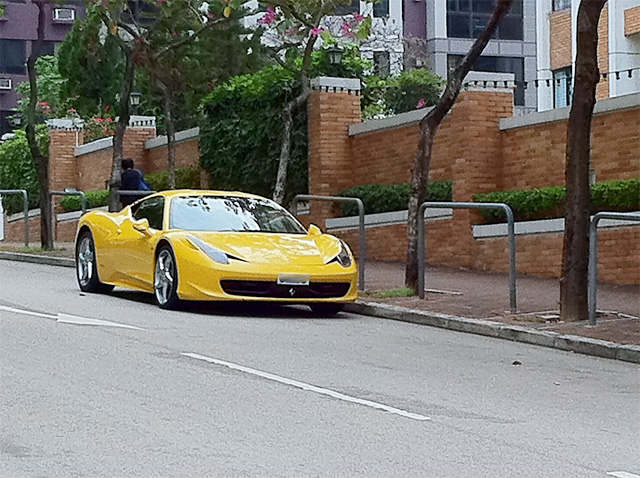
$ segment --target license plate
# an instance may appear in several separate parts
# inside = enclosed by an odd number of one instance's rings
[[[309,286],[310,276],[307,274],[279,274],[277,281],[277,285],[298,286]]]

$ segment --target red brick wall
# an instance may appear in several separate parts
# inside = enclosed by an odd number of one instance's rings
[[[182,142],[176,143],[176,168],[199,166],[200,155],[198,138],[194,138]],[[153,173],[167,170],[167,146],[159,146],[145,151],[145,173]]]
[[[640,6],[636,6],[638,7],[629,8],[624,11],[625,36],[629,36],[640,33]]]
[[[609,32],[608,28],[609,24],[609,16],[608,7],[606,4],[601,13],[598,25],[598,43],[597,48],[598,64],[598,68],[601,73],[605,73],[610,71],[609,64]],[[601,77],[596,89],[596,99],[605,99],[609,97],[609,76],[607,75],[606,79]]]
[[[549,15],[550,23],[550,46],[551,44],[550,57],[551,69],[556,70],[565,67],[571,66],[572,62],[572,40],[571,17],[571,8],[565,9],[553,12]]]

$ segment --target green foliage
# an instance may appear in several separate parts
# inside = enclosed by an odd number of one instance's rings
[[[497,191],[486,193],[479,193],[474,196],[474,201],[479,202],[490,202],[505,203],[511,207],[517,220],[523,220],[540,211],[549,210],[554,207],[559,206],[566,197],[566,188],[561,186],[552,186],[530,190],[519,190]],[[497,209],[495,210],[482,210],[481,213],[487,220],[504,220],[505,216],[502,210]]]
[[[196,167],[176,168],[176,189],[200,189],[200,169]],[[169,189],[167,170],[162,172],[152,173],[145,176],[145,178],[149,183],[153,191],[161,191]]]
[[[360,198],[364,204],[365,213],[370,214],[403,210],[407,209],[412,186],[408,184],[394,184],[390,185],[376,184],[368,184],[353,187],[341,192],[340,196]],[[452,201],[452,180],[444,181],[433,181],[429,183],[428,194],[428,201]],[[342,209],[344,214],[348,216],[359,214],[356,204],[343,204]]]
[[[216,88],[204,101],[204,117],[200,126],[200,145],[203,167],[210,172],[210,186],[217,189],[243,190],[269,197],[275,184],[281,138],[282,121],[281,106],[299,91],[292,72],[277,65],[269,65],[257,73],[249,75],[241,75]],[[294,125],[291,138],[292,146],[286,190],[290,196],[307,191],[307,165],[306,160],[307,148],[306,109],[302,108],[294,112]]]
[[[68,99],[65,93],[66,78],[61,75],[58,68],[58,58],[54,56],[45,55],[40,57],[36,60],[37,85],[38,95],[37,114],[45,116],[54,116],[66,112],[68,105]],[[17,90],[23,97],[18,100],[18,109],[25,115],[29,101],[30,91],[29,81],[18,83]]]
[[[90,209],[107,205],[109,192],[108,190],[92,190],[84,192],[87,200],[87,208]],[[61,196],[60,203],[65,210],[66,211],[76,211],[82,209],[82,200],[81,196]]]
[[[515,190],[476,194],[473,199],[478,202],[496,202],[505,203],[512,208],[516,220],[526,220],[559,217],[564,216],[564,202],[566,198],[566,187],[552,186],[530,190]],[[628,179],[626,180],[616,180],[596,183],[591,189],[592,213],[600,211],[630,211],[640,209],[640,179]],[[491,222],[506,220],[504,214],[501,210],[482,210],[481,212],[484,218]]]
[[[363,119],[369,119],[388,116],[414,110],[421,107],[434,105],[437,100],[444,85],[444,81],[434,73],[425,69],[413,69],[403,71],[397,74],[384,77],[372,76],[365,78],[362,95]]]
[[[592,204],[600,210],[607,208],[615,210],[640,210],[640,179],[630,179],[628,180],[618,180],[596,183],[591,189],[591,198]]]
[[[323,45],[326,47],[314,51],[312,55],[312,63],[309,74],[310,78],[321,76],[326,76],[350,78],[364,78],[366,72],[372,68],[373,64],[371,61],[361,56],[359,47],[355,44],[347,44],[342,46],[343,51],[343,55],[341,63],[337,65],[332,65],[329,60],[329,56],[327,48],[331,43]]]
[[[69,106],[73,106],[81,117],[88,117],[109,113],[116,114],[117,101],[116,97],[119,92],[123,79],[124,71],[124,58],[120,51],[117,39],[112,35],[102,35],[101,31],[104,27],[100,17],[101,11],[99,6],[88,3],[86,19],[76,21],[61,45],[58,54],[58,68],[61,75],[68,80],[64,85],[63,93],[70,101]]]
[[[39,206],[39,182],[36,168],[33,162],[24,130],[15,130],[16,138],[0,143],[0,189],[23,189],[27,190],[30,208],[35,208]],[[3,204],[5,209],[9,214],[23,211],[22,199],[20,195],[3,196]],[[48,130],[43,124],[37,127],[37,138],[42,152],[47,155],[49,139]]]
[[[398,288],[396,289],[389,289],[375,292],[367,293],[362,294],[366,297],[381,298],[413,297],[416,294],[412,288]]]

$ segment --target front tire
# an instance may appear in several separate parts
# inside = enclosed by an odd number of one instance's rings
[[[324,316],[334,316],[343,310],[345,304],[333,303],[319,303],[315,304],[310,304],[309,306],[313,312],[319,315]]]
[[[76,243],[76,275],[79,287],[83,292],[96,293],[107,293],[112,291],[115,286],[101,283],[98,276],[95,247],[95,244],[91,232],[86,230],[80,234]]]
[[[156,259],[154,277],[154,293],[158,306],[164,309],[174,309],[178,307],[180,303],[177,293],[178,284],[177,263],[172,250],[167,244],[160,247]]]

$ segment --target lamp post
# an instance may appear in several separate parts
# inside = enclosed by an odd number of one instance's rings
[[[344,51],[341,47],[337,46],[333,46],[333,47],[327,49],[328,58],[331,65],[337,65],[341,64]]]
[[[129,102],[130,102],[130,106],[134,109],[140,104],[142,93],[135,91],[134,91],[130,93]]]

